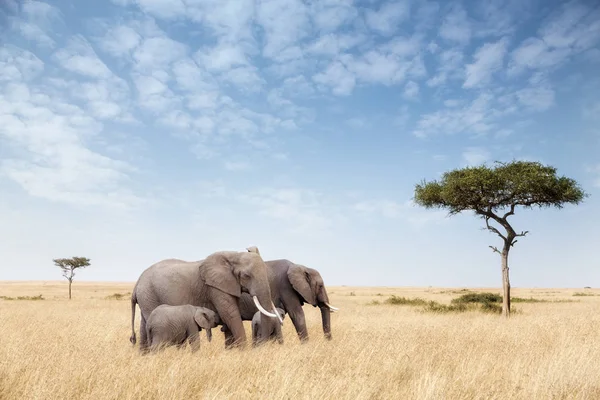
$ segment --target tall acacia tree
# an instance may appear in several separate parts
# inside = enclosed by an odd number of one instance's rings
[[[75,270],[80,268],[84,268],[90,265],[90,259],[85,257],[75,257],[71,258],[65,258],[53,259],[54,264],[62,269],[64,277],[68,280],[69,284],[69,301],[71,298],[71,290],[72,282],[74,278],[75,274]]]
[[[471,210],[485,221],[486,229],[496,234],[503,240],[502,251],[494,246],[489,246],[495,252],[501,255],[503,290],[503,299],[502,314],[508,318],[510,314],[510,286],[508,260],[509,251],[517,241],[517,237],[524,237],[528,231],[517,233],[508,220],[515,212],[517,205],[526,208],[540,207],[554,207],[560,209],[566,203],[579,204],[588,195],[580,187],[576,181],[570,178],[557,176],[556,168],[536,162],[514,160],[510,162],[495,162],[496,166],[492,168],[485,165],[452,170],[444,173],[440,181],[424,182],[415,186],[414,202],[426,208],[442,208],[448,210],[450,217],[464,211]]]

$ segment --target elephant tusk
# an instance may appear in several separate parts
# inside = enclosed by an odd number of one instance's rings
[[[325,305],[333,312],[339,311],[339,309],[337,308],[332,306],[326,302],[325,301]]]
[[[282,321],[281,317],[277,311],[276,307],[275,306],[272,301],[272,307],[281,325],[283,325],[283,319]]]
[[[253,296],[254,303],[261,313],[272,318],[277,318],[278,316],[277,314],[273,314],[265,310],[260,304],[257,297],[255,296]]]

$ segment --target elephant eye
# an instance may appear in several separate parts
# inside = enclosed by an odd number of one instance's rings
[[[241,272],[240,275],[241,278],[246,279],[250,279],[250,274],[246,272]]]

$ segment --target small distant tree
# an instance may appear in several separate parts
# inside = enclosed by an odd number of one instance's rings
[[[54,264],[62,269],[64,277],[68,280],[69,284],[69,299],[71,299],[71,287],[73,279],[75,275],[75,270],[80,268],[84,268],[90,265],[90,259],[83,257],[74,257],[72,258],[65,258],[53,259]]]
[[[444,173],[440,181],[424,182],[415,186],[414,202],[426,208],[443,208],[448,210],[450,216],[470,210],[485,221],[486,229],[498,235],[503,241],[502,251],[494,246],[488,246],[501,257],[503,288],[503,301],[502,314],[507,318],[510,314],[510,287],[508,261],[509,252],[516,242],[518,237],[524,237],[528,231],[517,233],[507,219],[515,213],[517,205],[527,209],[535,207],[554,207],[560,209],[565,203],[578,204],[588,195],[579,186],[575,180],[565,177],[558,177],[553,166],[545,166],[538,162],[520,161],[495,162],[496,166],[492,168],[485,165],[452,170]]]

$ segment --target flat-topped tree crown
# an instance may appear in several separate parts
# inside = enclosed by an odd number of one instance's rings
[[[416,185],[414,202],[427,208],[447,208],[451,215],[468,210],[490,212],[496,212],[502,210],[512,211],[508,216],[513,214],[516,206],[530,207],[555,207],[560,208],[567,203],[578,204],[587,196],[579,186],[576,181],[570,178],[557,176],[555,167],[545,166],[538,162],[526,161],[513,161],[508,163],[496,162],[497,166],[493,168],[484,165],[452,170],[444,173],[440,181],[424,182]]]
[[[439,181],[424,182],[416,185],[414,199],[415,203],[426,208],[443,208],[448,210],[450,215],[470,210],[484,219],[488,230],[496,234],[503,239],[504,245],[502,251],[493,246],[489,246],[502,256],[503,286],[504,291],[503,306],[503,315],[508,316],[510,312],[510,285],[508,277],[508,254],[511,247],[517,242],[516,238],[527,235],[528,231],[517,233],[508,221],[509,216],[514,215],[516,207],[533,208],[555,207],[560,209],[566,204],[579,204],[587,195],[574,179],[557,175],[556,168],[531,161],[514,161],[508,162],[496,162],[494,168],[483,165],[452,170],[444,173]],[[499,228],[489,224],[492,220],[505,229],[503,234]]]

